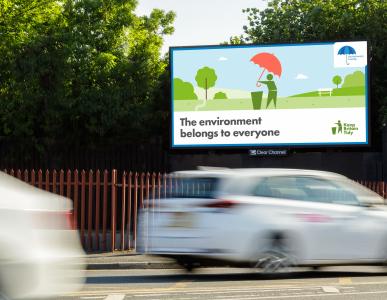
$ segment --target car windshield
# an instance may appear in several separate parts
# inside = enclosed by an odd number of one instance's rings
[[[346,179],[342,180],[338,180],[334,182],[345,191],[349,191],[356,195],[357,198],[360,203],[369,204],[384,204],[384,198],[369,189],[358,183],[354,181]]]
[[[172,178],[171,182],[170,189],[168,189],[167,196],[169,198],[213,198],[219,182],[219,178],[213,177],[201,177],[179,178]]]

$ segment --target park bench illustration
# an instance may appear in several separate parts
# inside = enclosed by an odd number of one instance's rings
[[[323,93],[329,93],[329,96],[333,95],[332,94],[333,89],[331,88],[319,88],[318,90],[319,96],[322,96]]]

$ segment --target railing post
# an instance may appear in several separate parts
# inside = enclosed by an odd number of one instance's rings
[[[116,233],[116,212],[117,182],[117,170],[113,169],[112,171],[111,184],[111,251],[115,251]]]
[[[134,247],[136,250],[137,242],[137,218],[138,200],[138,179],[139,175],[136,171],[134,179],[134,199],[133,218],[133,237]]]
[[[46,169],[45,180],[45,187],[46,191],[49,191],[50,183],[49,175],[50,173],[48,169]]]
[[[60,170],[59,181],[59,193],[62,197],[64,194],[64,173],[63,169]]]
[[[82,243],[85,247],[86,246],[85,239],[85,198],[86,180],[86,174],[84,170],[82,170],[81,173],[81,227],[80,229],[81,233],[81,237]]]
[[[74,220],[75,228],[79,229],[78,228],[78,217],[79,211],[78,206],[79,208],[78,201],[78,197],[79,179],[79,173],[77,169],[74,172],[74,199],[73,207],[74,205]],[[71,176],[70,179],[71,181]]]
[[[72,191],[71,184],[71,171],[69,170],[67,170],[66,179],[66,196],[67,198],[71,198],[71,189]],[[75,202],[75,198],[73,198],[74,200]]]
[[[387,185],[385,181],[384,184],[384,198],[387,198]]]
[[[31,183],[29,183],[33,186],[35,186],[35,171],[34,168],[31,172]]]
[[[146,189],[145,198],[147,203],[146,207],[149,208],[150,206],[150,174],[148,171],[146,174]]]
[[[108,187],[108,171],[106,170],[104,170],[103,185],[103,203],[102,214],[103,218],[102,222],[103,222],[102,231],[103,229],[102,238],[102,244],[103,250],[107,251],[107,238],[106,234],[107,226],[107,212],[108,214],[107,207]]]
[[[55,194],[57,194],[57,172],[54,168],[52,176],[52,187],[51,191]]]
[[[29,182],[28,169],[27,171],[25,168],[24,173],[23,181],[27,183]]]
[[[41,169],[39,169],[38,172],[38,188],[42,189],[43,181],[43,173]]]
[[[152,176],[152,184],[151,182],[152,188],[152,207],[154,210],[155,205],[156,191],[156,175],[153,171]]]
[[[122,196],[121,203],[121,227],[121,249],[122,251],[125,250],[125,229],[126,205],[126,178],[127,174],[124,170],[122,177],[122,188],[121,193],[122,191],[121,198]]]
[[[89,170],[88,183],[88,249],[91,250],[92,250],[93,247],[92,242],[92,215],[93,207],[92,203],[93,199],[93,171],[91,170]]]
[[[132,172],[129,172],[128,181],[128,203],[127,222],[128,241],[128,249],[131,249],[131,226],[132,218],[131,220],[132,212]]]
[[[95,231],[96,249],[98,250],[100,249],[99,236],[100,216],[100,188],[101,183],[100,178],[100,170],[97,170],[96,173],[96,198],[95,225]]]
[[[140,199],[139,206],[142,208],[144,208],[143,204],[144,202],[144,190],[145,186],[144,183],[144,179],[145,175],[143,171],[141,174],[140,181]]]

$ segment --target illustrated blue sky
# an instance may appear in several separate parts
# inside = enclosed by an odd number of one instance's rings
[[[215,69],[218,77],[215,88],[237,89],[246,91],[267,90],[265,86],[257,89],[256,82],[262,70],[259,66],[249,61],[253,56],[261,52],[266,52],[274,54],[280,61],[282,66],[282,74],[280,78],[274,76],[279,96],[288,96],[310,91],[314,91],[320,88],[334,88],[335,86],[332,82],[332,77],[336,75],[340,75],[344,81],[345,76],[352,73],[357,70],[365,72],[365,68],[334,68],[333,57],[333,43],[328,44],[321,44],[270,46],[252,46],[236,48],[232,47],[221,47],[215,49],[203,48],[187,49],[189,48],[174,48],[172,53],[173,63],[173,78],[177,77],[189,82],[196,86],[195,78],[197,70],[205,66]],[[268,73],[266,72],[262,79],[263,81]],[[306,79],[296,79],[297,77]]]

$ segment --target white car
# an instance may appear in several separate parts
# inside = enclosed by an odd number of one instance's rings
[[[177,178],[172,195],[160,201],[159,205],[152,207],[152,201],[147,202],[140,216],[138,230],[138,251],[150,254],[168,256],[174,258],[189,271],[197,265],[216,263],[257,267],[269,272],[277,271],[284,267],[295,266],[313,266],[349,264],[379,264],[387,261],[387,210],[382,197],[344,176],[329,172],[289,169],[225,169],[221,170],[177,172],[173,175]]]
[[[41,299],[48,296],[57,296],[64,293],[76,291],[82,287],[84,281],[85,259],[77,231],[73,227],[72,203],[69,199],[38,189],[0,171],[0,299],[21,299],[30,298]]]

